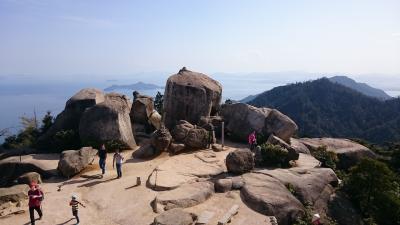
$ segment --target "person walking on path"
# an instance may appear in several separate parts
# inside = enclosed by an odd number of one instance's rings
[[[105,146],[105,144],[102,144],[98,153],[99,157],[99,165],[102,170],[102,177],[105,173],[106,164],[107,152]]]
[[[116,166],[117,170],[117,178],[121,178],[122,176],[122,163],[124,159],[124,157],[120,154],[119,150],[116,150],[116,151],[113,157],[113,168],[114,170],[114,165]]]
[[[69,204],[71,206],[72,210],[72,214],[75,218],[77,222],[76,224],[78,225],[80,221],[79,219],[78,210],[78,206],[80,205],[85,208],[86,208],[82,203],[78,201],[76,195],[73,195],[71,200]]]
[[[250,150],[253,150],[257,143],[256,138],[256,133],[254,130],[253,132],[249,134],[248,138],[248,142],[250,146]]]
[[[39,215],[39,220],[41,220],[42,216],[43,216],[41,208],[41,201],[43,196],[36,182],[32,182],[30,185],[30,190],[28,191],[29,203],[29,209],[31,225],[35,225],[34,211],[36,210]]]

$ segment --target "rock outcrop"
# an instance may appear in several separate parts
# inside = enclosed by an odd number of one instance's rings
[[[67,150],[62,152],[60,156],[60,160],[58,164],[58,168],[57,168],[63,176],[68,177],[68,178],[78,173],[88,166],[88,164],[92,162],[98,151],[97,150],[90,147],[84,147],[79,150]]]
[[[288,159],[289,161],[294,160],[298,160],[299,158],[299,154],[296,150],[295,148],[294,148],[278,137],[274,135],[270,135],[270,136],[267,141],[267,143],[280,146],[288,151]]]
[[[362,145],[347,139],[325,138],[303,138],[298,140],[310,149],[310,150],[325,146],[328,150],[336,153],[339,159],[338,168],[341,169],[348,169],[353,166],[357,164],[362,158],[367,157],[372,158],[376,158],[376,154],[366,147]]]
[[[234,173],[237,174],[242,174],[251,171],[254,167],[254,162],[253,153],[248,149],[239,149],[237,150],[229,153],[226,158],[226,164],[228,172]]]
[[[105,98],[104,93],[100,90],[92,88],[87,88],[81,90],[69,99],[66,103],[65,109],[57,116],[53,124],[46,133],[39,138],[38,143],[39,147],[46,148],[52,147],[56,147],[54,141],[54,136],[57,132],[61,131],[72,130],[78,134],[78,130],[80,121],[83,113],[87,109],[94,106],[99,103],[104,102]]]
[[[10,184],[19,177],[27,173],[31,172],[35,172],[41,175],[42,178],[48,178],[56,174],[41,163],[35,160],[24,161],[20,162],[18,157],[12,157],[4,160],[0,161],[0,186]]]
[[[133,97],[134,97],[130,114],[131,121],[133,125],[133,131],[136,139],[136,135],[140,135],[152,133],[155,129],[160,129],[161,125],[161,117],[159,113],[154,109],[154,102],[152,97],[144,95],[140,95],[137,91],[133,92]]]
[[[191,213],[183,211],[182,209],[177,208],[165,212],[161,214],[154,218],[154,221],[152,225],[192,225],[196,219],[198,217],[197,216]]]
[[[150,176],[147,183],[149,187],[155,190],[169,190],[174,189],[186,183],[198,181],[204,178],[209,178],[220,174],[226,171],[224,160],[225,160],[227,153],[223,152],[214,153],[214,155],[210,154],[210,151],[201,151],[194,154],[183,154],[170,157],[168,160],[156,167]]]
[[[226,104],[222,105],[221,112],[226,124],[226,131],[231,137],[242,141],[246,141],[249,134],[254,131],[267,137],[268,137],[272,134],[278,137],[288,143],[290,143],[290,139],[296,132],[298,128],[295,122],[288,117],[277,110],[268,108],[257,108],[244,103],[236,103],[232,104]]]
[[[160,204],[164,206],[163,209],[168,210],[175,208],[185,208],[193,206],[200,204],[210,198],[214,191],[214,187],[213,183],[205,181],[206,182],[197,182],[184,184],[176,189],[167,191],[159,192],[155,199],[156,203],[152,204]]]
[[[241,190],[241,194],[242,198],[249,207],[258,212],[267,216],[276,216],[279,225],[289,225],[294,223],[296,219],[304,214],[304,208],[301,202],[293,196],[285,186],[278,180],[267,175],[258,173],[249,173],[242,175],[245,181],[245,185]]]
[[[285,169],[263,170],[257,172],[267,175],[276,179],[286,186],[291,186],[297,199],[301,201],[304,204],[309,204],[313,205],[317,202],[324,190],[329,186],[336,187],[338,184],[338,179],[336,175],[332,169],[326,168],[293,168],[289,169]],[[327,195],[328,199],[332,192]]]
[[[157,152],[161,152],[166,151],[171,143],[172,139],[172,137],[168,129],[162,126],[162,127],[154,132],[151,136],[151,145],[155,148]]]
[[[232,179],[228,179],[224,178],[226,179],[219,179],[215,182],[214,187],[215,185],[215,191],[217,192],[224,193],[232,190]]]
[[[173,75],[167,80],[164,97],[164,121],[167,128],[172,129],[179,120],[185,120],[193,124],[197,124],[202,116],[206,116],[215,115],[218,110],[221,99],[222,91],[221,85],[216,81],[204,74],[190,71],[183,67],[177,74]]]
[[[124,95],[113,93],[111,93],[106,95],[105,101],[88,109],[83,114],[79,126],[79,132],[82,142],[90,144],[95,143],[99,144],[110,141],[116,141],[123,145],[126,148],[133,148],[137,146],[132,131],[131,122],[129,114],[131,110],[131,104],[128,98]]]
[[[172,131],[172,136],[175,141],[185,144],[185,147],[195,149],[202,149],[206,148],[209,141],[209,131],[205,130],[204,128],[198,127],[195,125],[190,124],[190,123],[184,120],[180,120],[177,124]]]

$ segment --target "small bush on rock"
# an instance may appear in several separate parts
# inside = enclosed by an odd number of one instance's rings
[[[324,167],[330,168],[334,170],[336,169],[336,165],[338,162],[339,161],[337,156],[336,153],[329,151],[328,152],[326,146],[322,146],[315,149],[311,150],[311,154],[318,160],[321,162],[321,166]]]
[[[289,167],[288,151],[280,146],[276,145],[268,144],[262,144],[261,146],[262,166],[266,166]]]

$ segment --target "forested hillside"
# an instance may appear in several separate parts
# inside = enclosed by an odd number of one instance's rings
[[[315,137],[324,136],[354,138],[361,138],[376,143],[383,143],[389,141],[400,141],[400,98],[382,101],[364,95],[358,92],[339,84],[330,82],[326,77],[318,80],[284,86],[274,88],[259,95],[253,100],[248,103],[258,107],[264,106],[276,108],[291,117],[299,126],[299,136],[310,136]]]

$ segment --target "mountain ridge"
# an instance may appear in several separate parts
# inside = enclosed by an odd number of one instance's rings
[[[386,101],[382,101],[372,97],[367,96],[357,91],[337,83],[332,82],[327,78],[322,78],[317,80],[291,84],[274,88],[272,90],[261,93],[253,100],[248,103],[257,107],[269,107],[276,108],[292,118],[299,126],[299,135],[305,137],[320,137],[325,136],[343,138],[358,138],[377,143],[383,143],[387,141],[400,141],[400,115],[398,115],[400,110],[400,98],[395,98]]]

